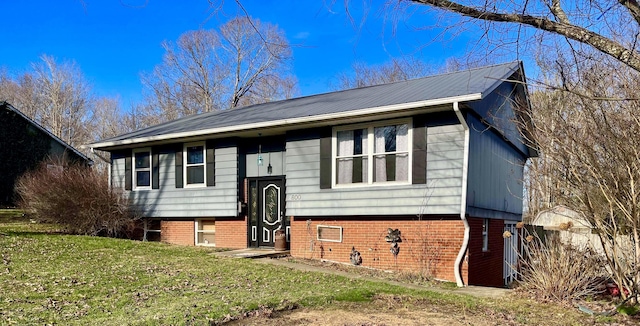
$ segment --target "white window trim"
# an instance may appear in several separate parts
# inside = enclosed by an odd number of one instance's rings
[[[143,190],[151,190],[153,182],[152,178],[153,178],[152,172],[153,168],[152,156],[152,152],[150,147],[146,147],[144,148],[137,148],[132,151],[132,190],[136,191]],[[135,158],[135,153],[148,152],[149,154],[149,166],[148,170],[149,174],[149,186],[137,186],[137,172]],[[144,169],[140,171],[145,171]]]
[[[159,220],[149,220],[145,219],[144,221],[143,228],[143,240],[145,241],[149,241],[147,240],[148,236],[147,237],[148,233],[157,233],[161,234],[161,228],[162,230],[161,223],[163,223]],[[161,222],[159,224],[160,228],[158,229],[153,229],[149,228],[149,222],[152,221],[157,221]]]
[[[404,185],[408,185],[412,184],[413,148],[413,143],[412,128],[413,130],[412,118],[397,119],[380,121],[370,123],[366,123],[338,126],[333,128],[332,135],[331,158],[332,156],[331,176],[332,188],[354,188],[388,186]],[[401,124],[407,124],[408,130],[407,135],[408,146],[408,176],[407,181],[396,181],[374,182],[373,160],[375,156],[374,149],[375,142],[374,139],[374,128],[378,127],[394,125],[399,125]],[[357,129],[367,129],[367,154],[362,156],[367,158],[369,163],[367,166],[368,170],[367,172],[368,178],[367,182],[346,184],[338,184],[336,179],[337,141],[337,135],[338,131],[353,130]]]
[[[213,220],[215,224],[215,219],[213,218],[204,218],[202,219],[195,219],[195,223],[194,224],[195,228],[194,233],[195,237],[194,240],[194,244],[197,246],[215,247],[216,246],[215,242],[207,244],[198,242],[198,237],[199,233],[213,233],[210,231],[199,230],[199,225],[200,221],[205,220]],[[213,234],[215,235],[216,231],[214,229]]]
[[[183,180],[184,188],[197,188],[206,187],[207,181],[207,167],[206,169],[207,156],[206,158],[207,153],[206,142],[202,141],[204,142],[199,142],[185,143],[183,147],[183,176],[184,176]],[[202,165],[203,167],[204,182],[196,184],[189,184],[188,181],[187,169],[188,165],[187,163],[188,159],[187,147],[191,147],[194,146],[203,146],[203,163],[199,164],[192,164],[188,166],[198,166]]]
[[[340,226],[319,225],[318,225],[316,227],[316,233],[317,237],[315,238],[319,241],[324,242],[334,242],[341,243],[343,240],[343,228]],[[321,228],[332,229],[339,229],[339,239],[337,240],[328,239],[320,237],[320,232],[319,232]]]
[[[482,237],[482,250],[483,252],[487,252],[489,251],[488,244],[489,224],[489,220],[490,219],[486,218],[484,220],[483,218]]]

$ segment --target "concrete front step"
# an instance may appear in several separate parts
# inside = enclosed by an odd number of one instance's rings
[[[286,256],[290,254],[290,250],[278,251],[271,248],[245,248],[247,249],[242,249],[227,251],[217,252],[214,254],[221,256],[239,258],[246,258],[255,259],[260,258],[275,257]]]

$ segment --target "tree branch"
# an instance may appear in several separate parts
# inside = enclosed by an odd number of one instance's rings
[[[555,17],[557,18],[558,22],[565,24],[570,24],[570,22],[567,16],[564,11],[561,7],[560,4],[560,0],[552,0],[552,5],[550,6],[550,10]]]
[[[544,18],[524,14],[508,13],[501,13],[493,11],[483,10],[478,9],[447,0],[409,0],[418,4],[428,5],[465,16],[487,21],[513,23],[530,26],[540,30],[564,36],[571,39],[591,46],[604,53],[613,57],[636,71],[640,71],[640,53],[632,49],[626,48],[621,44],[599,34],[579,26],[560,22],[564,20],[558,17],[560,23]],[[631,12],[635,19],[640,18],[640,8],[635,0],[620,0]],[[638,10],[639,16],[634,15],[634,10]]]
[[[640,6],[636,0],[619,0],[619,3],[628,9],[629,12],[639,25],[640,25]]]

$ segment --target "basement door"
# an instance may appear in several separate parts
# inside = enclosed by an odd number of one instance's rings
[[[249,206],[248,210],[249,216],[249,223],[248,234],[250,247],[274,247],[275,232],[278,230],[285,230],[288,240],[289,222],[285,216],[285,186],[284,177],[267,177],[265,178],[253,178],[249,179]]]

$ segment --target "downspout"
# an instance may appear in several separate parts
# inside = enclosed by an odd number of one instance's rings
[[[465,286],[464,282],[461,275],[461,269],[463,260],[467,251],[470,233],[470,227],[466,217],[466,206],[468,174],[469,148],[469,127],[459,109],[459,102],[453,102],[453,109],[461,124],[464,130],[464,146],[462,172],[461,199],[460,210],[460,217],[464,225],[464,231],[463,242],[462,244],[454,265],[454,272],[457,285],[459,287]]]

